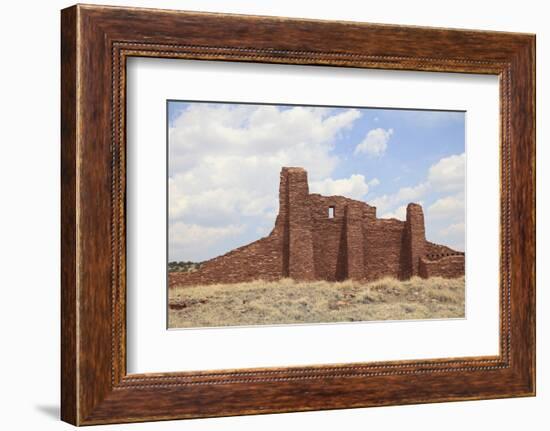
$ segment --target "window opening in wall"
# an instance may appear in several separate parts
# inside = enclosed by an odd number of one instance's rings
[[[334,206],[330,206],[328,209],[328,218],[334,218],[335,216],[335,208]]]

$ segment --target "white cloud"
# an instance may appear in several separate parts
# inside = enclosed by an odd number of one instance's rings
[[[379,212],[386,213],[388,212],[395,213],[397,207],[405,203],[416,202],[424,197],[429,193],[436,192],[436,193],[455,192],[455,195],[448,197],[433,208],[434,214],[441,213],[444,209],[450,205],[460,206],[464,209],[464,198],[463,194],[465,182],[465,153],[458,155],[454,155],[441,159],[429,168],[427,181],[424,181],[414,186],[402,187],[396,193],[383,195],[373,199],[371,203],[378,208]]]
[[[426,235],[429,240],[438,243],[447,245],[458,250],[464,250],[464,244],[465,196],[464,191],[465,181],[465,153],[443,158],[429,167],[426,180],[414,186],[401,188],[396,193],[383,195],[370,201],[370,203],[375,206],[382,218],[396,218],[404,221],[406,217],[406,205],[411,202],[420,203],[422,199],[430,201],[431,196],[439,197],[428,206],[424,208]]]
[[[335,179],[329,178],[319,181],[310,182],[310,192],[317,193],[328,196],[335,195],[343,196],[354,199],[361,199],[368,193],[370,181],[369,183],[367,183],[364,176],[359,174],[355,174],[346,179]]]
[[[407,208],[408,204],[405,204],[398,207],[393,211],[387,212],[378,217],[387,219],[391,218],[394,218],[399,220],[404,221],[406,220],[406,216]],[[416,201],[415,203],[419,204],[419,205],[423,206],[423,201]]]
[[[189,168],[205,162],[208,156],[212,162],[231,156],[235,158],[249,158],[248,163],[260,163],[266,160],[290,160],[309,161],[311,175],[323,177],[332,172],[336,160],[326,153],[333,147],[335,137],[344,130],[349,129],[355,120],[361,116],[359,110],[351,109],[337,113],[330,109],[297,107],[281,110],[274,106],[192,104],[176,119],[169,133],[171,149],[170,170],[172,175],[181,172],[187,172]]]
[[[404,203],[417,202],[430,190],[430,185],[428,182],[424,182],[412,187],[403,187],[393,194],[386,194],[374,199],[370,203],[375,206],[376,206],[379,213],[385,213],[395,211],[396,207]]]
[[[447,244],[453,248],[459,251],[464,251],[465,239],[465,224],[462,220],[462,222],[454,223],[444,228],[439,231],[439,237],[441,241]]]
[[[235,241],[230,242],[227,235],[221,235],[224,228],[244,224],[248,230],[244,236],[256,237],[257,226],[272,226],[278,207],[278,191],[280,170],[282,166],[301,166],[307,170],[310,182],[318,181],[331,176],[340,159],[332,153],[336,140],[344,131],[349,130],[361,115],[356,109],[340,110],[300,107],[286,109],[270,106],[215,104],[191,104],[174,120],[169,131],[170,158],[169,163],[169,219],[170,227],[180,222],[204,228],[218,228],[223,230],[205,230],[206,235],[212,235],[211,250],[228,251],[233,248]],[[189,240],[178,249],[180,254],[170,257],[178,260],[182,249],[191,250],[205,247],[200,235],[191,235]],[[350,194],[360,194],[369,185],[358,179],[351,179]],[[346,184],[335,181],[334,187],[346,188]]]
[[[375,187],[379,185],[380,183],[379,179],[378,178],[374,178],[368,182],[368,186],[371,187]]]
[[[393,211],[388,212],[380,216],[380,218],[384,218],[386,219],[393,218],[404,221],[406,218],[406,211],[407,205],[401,205]]]
[[[450,195],[439,199],[429,206],[427,210],[429,216],[433,218],[450,220],[463,219],[465,210],[463,193],[455,195]]]
[[[388,142],[390,138],[393,133],[393,129],[386,130],[382,128],[377,128],[369,131],[361,143],[356,146],[354,153],[355,155],[362,154],[366,154],[377,157],[382,156],[386,151]]]
[[[428,177],[429,182],[438,190],[443,191],[450,191],[463,190],[465,182],[465,166],[466,164],[465,153],[458,155],[453,155],[442,159],[430,167]]]
[[[460,222],[458,223],[452,224],[447,227],[443,229],[441,229],[440,233],[444,236],[453,236],[458,234],[463,235],[465,231],[465,226],[464,222]]]
[[[244,228],[243,226],[235,225],[229,225],[221,227],[207,227],[194,224],[188,224],[181,222],[170,225],[170,233],[174,235],[174,242],[181,245],[193,244],[198,240],[208,244],[212,243],[220,238],[237,235],[243,232]]]
[[[182,222],[170,223],[169,232],[170,239],[169,246],[169,254],[172,260],[182,260],[201,261],[208,257],[210,252],[210,248],[224,239],[240,237],[246,228],[241,225],[231,225],[216,227],[203,226],[196,224],[187,224]]]
[[[427,234],[430,240],[447,245],[456,250],[464,251],[465,237],[465,203],[464,194],[461,190],[461,192],[443,197],[438,199],[427,208],[425,216]]]

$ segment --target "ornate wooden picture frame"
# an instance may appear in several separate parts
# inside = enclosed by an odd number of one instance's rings
[[[62,10],[61,46],[62,196],[62,349],[61,419],[79,425],[329,409],[526,396],[535,395],[535,35],[341,22],[79,5]],[[491,74],[500,77],[500,151],[501,155],[500,238],[500,355],[487,357],[466,357],[420,360],[217,371],[128,374],[126,370],[126,234],[125,230],[126,156],[126,60],[133,56],[301,65],[325,65],[358,68]]]

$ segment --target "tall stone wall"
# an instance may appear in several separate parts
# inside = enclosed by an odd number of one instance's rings
[[[281,278],[283,265],[282,254],[282,237],[279,233],[274,231],[271,235],[252,243],[233,250],[226,254],[203,263],[198,270],[191,272],[174,272],[169,274],[169,287],[185,285],[201,285],[221,283],[235,283],[253,281],[258,279],[269,280],[276,280]]]
[[[309,193],[307,173],[303,168],[283,168],[280,177],[279,210],[273,231],[264,238],[203,263],[198,270],[188,273],[169,273],[169,285],[174,286],[245,282],[259,279],[272,280],[288,277],[298,280],[323,280],[334,281],[347,279],[366,280],[375,280],[386,276],[405,279],[415,276],[428,277],[432,276],[457,277],[464,274],[464,255],[449,248],[426,241],[422,206],[415,204],[408,204],[406,221],[376,218],[376,208],[365,203],[340,196],[324,196]]]
[[[362,225],[364,212],[369,211],[368,204],[339,196],[322,196],[318,194],[310,194],[309,199],[312,221],[315,278],[331,281],[337,281],[349,278],[362,278],[359,273],[363,271],[364,263],[362,248],[364,240]],[[333,209],[333,218],[329,217],[329,208]],[[350,276],[350,265],[355,274]],[[357,268],[358,263],[363,268]]]
[[[386,276],[396,278],[401,278],[403,257],[403,251],[402,242],[404,227],[404,222],[394,219],[377,219],[364,223],[365,236],[365,240],[363,245],[365,258],[365,276],[367,280],[372,281]]]
[[[419,274],[419,266],[420,258],[424,256],[425,252],[425,245],[426,241],[425,236],[424,219],[422,207],[420,205],[411,203],[407,206],[406,217],[403,234],[403,243],[402,278],[410,278]]]
[[[309,200],[309,192],[307,174],[305,170],[298,168],[283,168],[283,178],[285,178],[286,188],[282,193],[287,201],[287,213],[284,217],[289,221],[286,224],[286,233],[288,236],[288,277],[297,280],[312,280],[315,278],[313,246],[312,224]]]
[[[364,247],[365,239],[363,229],[363,208],[361,204],[357,202],[350,202],[344,210],[345,216],[344,228],[345,232],[345,243],[344,245],[346,262],[346,278],[357,280],[365,279],[365,260]]]
[[[343,220],[329,219],[324,220],[314,220],[313,225],[314,251],[314,256],[315,278],[331,281],[344,280],[346,271],[345,266],[346,252],[344,246],[344,238],[345,232],[343,228]]]

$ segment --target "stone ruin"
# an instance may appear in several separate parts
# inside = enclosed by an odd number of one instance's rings
[[[436,276],[451,278],[463,276],[465,268],[465,254],[445,246],[426,241],[423,211],[420,205],[411,203],[407,206],[406,221],[376,218],[376,208],[364,202],[340,196],[325,196],[309,193],[307,173],[303,168],[283,166],[280,177],[279,200],[279,212],[273,229],[268,236],[202,263],[198,270],[191,272],[170,273],[170,286],[179,286],[221,283],[237,283],[261,279],[271,281],[283,278],[291,278],[298,281],[311,281],[316,280],[339,281],[347,279],[372,281],[386,276],[404,280],[414,276],[425,278]]]

